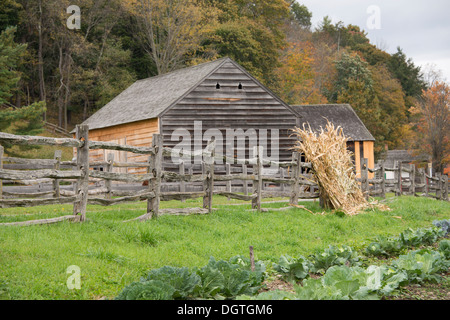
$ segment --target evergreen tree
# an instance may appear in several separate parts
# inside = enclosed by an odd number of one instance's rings
[[[24,44],[18,44],[14,42],[14,36],[17,28],[13,27],[9,27],[0,34],[0,104],[6,103],[16,89],[21,76],[19,71],[17,71],[21,58],[25,51],[27,46]]]
[[[405,54],[399,46],[396,53],[392,55],[390,59],[387,64],[389,69],[392,73],[400,82],[402,86],[404,92],[407,96],[416,98],[421,96],[424,89],[426,89],[426,85],[423,79],[420,68],[414,64],[411,58],[408,59]]]

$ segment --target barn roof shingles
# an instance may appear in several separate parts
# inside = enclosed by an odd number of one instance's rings
[[[335,127],[339,126],[342,127],[344,135],[349,138],[349,141],[375,141],[375,139],[362,122],[353,109],[349,104],[322,104],[318,105],[296,105],[290,106],[301,116],[300,127],[302,128],[304,123],[306,128],[308,128],[308,122],[313,132],[320,132],[321,126],[324,130],[327,124],[327,119],[334,124]]]
[[[227,58],[223,58],[217,60],[178,70],[161,75],[139,80],[134,83],[86,120],[82,123],[89,125],[89,129],[95,129],[159,117],[157,116],[181,98],[199,83],[203,79],[223,64]]]

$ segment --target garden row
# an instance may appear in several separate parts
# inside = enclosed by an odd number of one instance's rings
[[[434,226],[429,228],[407,229],[397,237],[383,238],[379,237],[364,250],[368,256],[391,256],[400,252],[404,253],[389,264],[364,266],[364,257],[359,255],[348,246],[330,246],[322,252],[309,256],[291,257],[287,255],[282,256],[277,263],[273,263],[270,271],[282,276],[284,280],[293,284],[294,292],[277,290],[258,293],[264,285],[269,273],[263,261],[252,262],[248,257],[236,256],[227,261],[211,258],[206,266],[192,269],[167,266],[149,271],[149,275],[124,288],[115,299],[122,300],[143,300],[200,299],[261,299],[265,300],[286,299],[292,300],[377,299],[389,295],[402,286],[427,281],[439,282],[442,278],[440,274],[448,271],[450,264],[450,240],[442,238],[448,237],[450,230],[450,220],[433,221]],[[405,250],[438,244],[438,248],[434,250],[426,248],[406,252]]]

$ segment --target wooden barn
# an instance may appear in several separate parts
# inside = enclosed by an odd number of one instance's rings
[[[357,167],[359,163],[359,157],[364,155],[370,159],[369,165],[373,166],[373,138],[349,105],[297,106],[289,106],[253,77],[243,68],[229,57],[217,60],[178,70],[165,74],[137,81],[85,121],[90,128],[89,137],[93,140],[114,142],[136,146],[151,146],[152,134],[157,133],[163,134],[163,146],[168,147],[181,147],[185,150],[195,151],[206,146],[208,139],[214,136],[217,144],[216,153],[240,158],[252,156],[253,145],[264,145],[264,157],[277,161],[290,161],[292,156],[291,148],[295,142],[289,130],[308,121],[314,129],[325,123],[324,116],[344,128],[344,132],[353,137],[349,147],[355,150]],[[105,160],[108,152],[115,153],[115,161],[130,162],[146,161],[146,157],[129,153],[110,150],[90,150],[93,160]],[[165,164],[169,166],[171,161],[166,159]]]
[[[295,111],[230,58],[223,58],[217,60],[182,69],[169,73],[137,81],[85,121],[90,129],[89,136],[91,140],[107,141],[136,146],[151,146],[152,133],[162,133],[164,147],[174,147],[180,145],[182,136],[188,133],[192,139],[184,142],[184,149],[195,150],[196,146],[205,147],[208,139],[214,136],[217,143],[216,154],[230,155],[240,158],[244,156],[248,158],[253,145],[265,145],[265,157],[281,161],[290,160],[292,151],[288,150],[293,144],[294,139],[290,135],[290,130],[296,125],[298,116]],[[145,158],[130,153],[104,150],[91,150],[94,161],[106,159],[106,152],[116,152],[115,158],[119,161],[145,161]],[[236,138],[230,144],[233,135],[245,138],[245,155]],[[271,141],[279,141],[279,146],[271,145]]]
[[[350,105],[346,104],[326,104],[324,105],[300,105],[292,106],[300,118],[300,127],[309,125],[314,132],[320,132],[320,127],[325,128],[328,120],[333,123],[335,127],[339,126],[342,127],[344,136],[349,138],[347,145],[349,150],[353,151],[356,172],[359,177],[360,171],[360,158],[367,158],[368,162],[369,168],[374,168],[375,163],[374,158],[374,145],[375,139],[362,122]]]

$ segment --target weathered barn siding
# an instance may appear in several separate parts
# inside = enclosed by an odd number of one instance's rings
[[[296,125],[296,114],[276,98],[266,89],[230,61],[224,64],[206,78],[202,82],[162,115],[161,120],[161,129],[164,139],[164,146],[175,147],[180,141],[172,141],[172,134],[174,130],[182,128],[188,130],[194,138],[194,121],[202,122],[202,134],[209,129],[218,129],[222,132],[224,145],[222,154],[226,154],[230,147],[226,145],[226,129],[241,129],[245,132],[249,129],[255,129],[260,138],[260,129],[267,129],[267,140],[271,139],[271,129],[278,130],[279,134],[279,161],[285,161],[290,160],[293,152],[288,149],[294,145],[294,139],[289,137],[291,129]],[[246,157],[248,157],[248,150],[249,144],[247,140],[246,147]],[[203,141],[203,147],[206,146],[207,141]],[[218,82],[220,89],[215,88]],[[237,88],[240,82],[242,89]],[[270,151],[270,141],[267,146]],[[268,157],[272,156],[269,150]]]
[[[343,128],[345,135],[350,138],[355,155],[356,171],[360,172],[359,165],[361,156],[368,158],[370,167],[374,166],[373,151],[373,137],[353,110],[350,105],[323,105],[289,106],[253,77],[229,57],[178,70],[165,74],[137,81],[99,110],[83,123],[89,125],[91,140],[107,141],[138,146],[150,146],[152,133],[162,133],[165,147],[175,147],[188,136],[190,152],[206,147],[209,130],[215,130],[214,136],[221,149],[217,148],[215,153],[242,158],[251,158],[252,146],[261,145],[266,146],[264,158],[277,161],[290,161],[292,156],[291,148],[295,143],[295,137],[290,137],[292,128],[308,123],[316,131],[325,126],[327,119]],[[146,157],[115,151],[115,161],[146,161]],[[238,148],[238,141],[229,142],[229,132],[236,134],[235,130],[239,130],[246,138],[244,150]],[[104,160],[109,151],[91,151],[94,160]],[[272,138],[277,144],[277,154],[272,154]],[[256,136],[256,139],[249,139],[249,135]],[[175,170],[177,166],[167,166]],[[167,158],[166,165],[171,159]]]
[[[118,125],[116,126],[90,130],[89,135],[89,140],[112,142],[142,147],[150,147],[152,144],[152,135],[159,132],[158,118],[154,119],[151,119]],[[135,154],[129,152],[110,150],[96,149],[94,150],[90,150],[90,156],[93,161],[102,161],[107,159],[107,154],[114,153],[114,157],[115,161],[126,162],[146,162],[149,156]],[[136,172],[137,169],[129,168],[128,173]],[[124,168],[123,171],[128,170]]]

